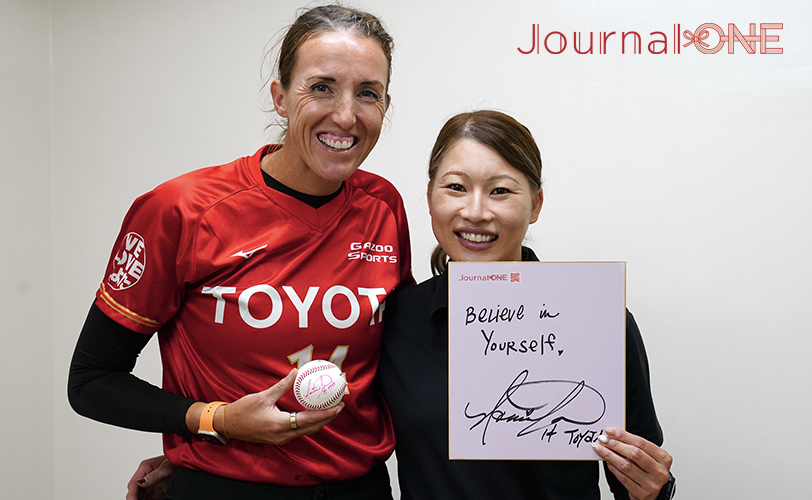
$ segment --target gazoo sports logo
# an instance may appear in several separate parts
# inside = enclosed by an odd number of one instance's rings
[[[348,260],[363,260],[368,262],[383,263],[397,263],[397,255],[394,254],[394,249],[392,245],[383,245],[372,242],[354,242],[350,244],[350,251],[348,254]]]
[[[130,232],[123,239],[120,246],[111,263],[111,272],[108,276],[108,282],[111,288],[115,290],[122,290],[130,287],[136,284],[140,279],[143,274],[146,264],[146,255],[144,239],[138,233]]]

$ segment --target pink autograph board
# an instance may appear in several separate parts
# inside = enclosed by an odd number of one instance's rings
[[[598,460],[590,445],[606,426],[625,428],[625,262],[527,262],[461,263],[451,262],[449,269],[449,447],[451,459],[525,459]]]

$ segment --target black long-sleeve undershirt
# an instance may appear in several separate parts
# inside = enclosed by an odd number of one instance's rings
[[[137,358],[152,336],[134,332],[120,325],[108,317],[94,304],[90,309],[76,346],[71,363],[68,380],[68,399],[73,409],[81,415],[105,423],[136,430],[166,433],[190,434],[185,421],[186,411],[196,401],[167,391],[138,378],[132,374]]]

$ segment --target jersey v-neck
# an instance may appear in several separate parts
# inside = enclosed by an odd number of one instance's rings
[[[333,193],[326,195],[311,195],[297,191],[285,185],[263,170],[262,171],[262,175],[266,185],[271,188],[293,197],[303,202],[316,209],[317,209],[329,202],[339,194],[343,188],[343,182],[341,187]]]
[[[299,192],[281,183],[262,170],[260,166],[262,157],[280,149],[280,145],[267,145],[251,157],[247,158],[249,171],[260,186],[269,196],[272,201],[296,217],[317,229],[320,229],[329,224],[340,212],[351,188],[347,182],[343,182],[339,190],[329,195],[319,196],[310,195]]]

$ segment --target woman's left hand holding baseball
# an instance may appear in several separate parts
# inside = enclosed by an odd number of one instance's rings
[[[607,428],[605,436],[601,436],[602,440],[593,442],[593,450],[605,460],[609,469],[627,490],[631,500],[653,500],[657,498],[661,489],[668,481],[673,460],[672,456],[662,448],[637,435],[615,428]]]

